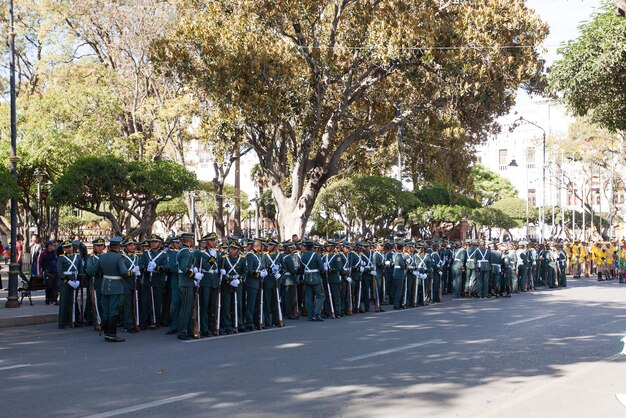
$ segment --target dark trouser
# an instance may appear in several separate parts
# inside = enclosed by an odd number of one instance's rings
[[[491,271],[478,271],[478,292],[480,297],[483,298],[487,296],[489,292],[489,284],[491,273]]]
[[[362,311],[363,296],[363,292],[362,279],[356,280],[353,278],[351,285],[352,298],[353,302],[353,313],[357,312]]]
[[[57,301],[59,289],[58,280],[55,273],[44,272],[44,281],[46,285],[45,294],[45,300],[46,304],[52,303]]]
[[[277,325],[279,324],[278,299],[277,285],[268,282],[264,282],[264,325],[268,327],[272,325],[272,324]]]
[[[518,288],[515,288],[515,290],[524,291],[528,290],[527,289],[527,270],[525,266],[524,265],[520,265],[519,267],[518,265]]]
[[[405,288],[406,280],[404,276],[400,278],[394,278],[394,285],[393,283],[394,291],[393,295],[394,305],[394,309],[399,309],[403,306],[404,300],[403,296]]]
[[[507,296],[508,295],[512,294],[514,273],[511,267],[510,267],[505,270],[505,272],[503,278],[503,282],[501,290],[502,293],[506,292]]]
[[[374,287],[374,282],[373,278],[371,274],[363,275],[362,284],[362,299],[364,306],[365,313],[370,311],[370,304],[374,299],[373,292],[375,291]]]
[[[119,312],[120,303],[122,299],[122,294],[116,294],[114,295],[102,295],[102,317],[103,321],[117,316]]]
[[[245,286],[244,291],[247,299],[244,326],[248,328],[255,328],[255,319],[257,308],[257,304],[259,297],[259,289],[255,287]],[[257,279],[247,278],[250,280],[259,280]],[[261,327],[264,324],[260,324]]]
[[[332,307],[334,311],[336,317],[343,314],[341,306],[341,283],[330,283],[328,286],[330,287],[330,291],[332,298],[328,299],[329,305],[332,301]]]
[[[467,295],[468,296],[472,296],[473,294],[476,290],[476,286],[477,270],[475,269],[468,269],[466,272],[466,282],[465,291]]]
[[[134,279],[128,279],[124,285],[123,305],[124,319],[124,329],[129,330],[134,329],[136,311],[137,307],[136,298],[139,296],[135,294],[134,289],[133,283]]]
[[[454,297],[457,298],[461,296],[462,290],[462,266],[459,262],[459,264],[454,266],[451,270],[452,280],[452,292]]]
[[[432,293],[433,291],[432,300],[435,302],[441,302],[441,277],[440,272],[434,271],[433,270],[432,279],[433,277],[432,288]]]
[[[394,304],[393,297],[395,289],[393,288],[394,282],[392,274],[388,273],[384,276],[385,284],[385,291],[388,301],[389,304],[392,305]]]
[[[221,304],[221,325],[226,331],[231,332],[235,327],[235,312],[237,312],[237,322],[236,327],[238,328],[243,327],[244,318],[242,316],[242,286],[235,288],[226,283],[222,284],[221,299],[222,297]],[[235,298],[237,301],[236,311],[235,308]]]
[[[172,293],[171,298],[171,304],[170,317],[171,321],[169,329],[171,331],[178,331],[178,321],[180,316],[181,302],[181,295],[180,290],[178,286],[178,274],[173,274],[171,280],[171,289]]]
[[[297,305],[299,304],[298,289],[297,285],[295,283],[293,284],[285,285],[285,313],[287,317],[291,319],[295,318],[297,312],[299,316],[299,308]]]
[[[193,335],[193,324],[191,320],[193,315],[194,291],[194,287],[178,287],[180,297],[180,307],[178,319],[178,337],[184,337]]]
[[[141,321],[140,323],[143,329],[149,324],[155,327],[159,327],[162,320],[161,316],[162,310],[163,287],[159,286],[155,286],[155,287],[143,285],[141,291],[141,315],[140,317]],[[148,320],[152,317],[152,321]]]
[[[406,294],[403,298],[403,302],[406,307],[415,307],[414,300],[414,294],[415,286],[417,281],[415,277],[412,272],[407,272],[406,282],[407,280],[406,289]]]
[[[171,317],[170,315],[172,299],[172,283],[171,276],[169,273],[166,277],[163,294],[162,308],[161,317],[161,326],[169,326],[171,322]]]
[[[567,287],[566,275],[565,268],[563,265],[559,270],[559,286],[562,287]]]
[[[351,284],[344,278],[342,278],[340,286],[340,296],[341,302],[340,307],[340,311],[343,315],[347,315],[349,309],[352,305],[351,294]]]
[[[69,324],[71,320],[71,312],[73,304],[74,298],[74,290],[69,284],[65,283],[61,283],[59,288],[60,294],[59,317],[59,326],[64,326]]]
[[[202,335],[206,335],[210,331],[217,332],[217,299],[218,289],[207,286],[201,286],[200,289],[200,331]]]
[[[313,285],[306,284],[306,297],[307,311],[310,318],[314,317],[320,314],[322,308],[324,304],[325,297],[321,282],[317,284]]]

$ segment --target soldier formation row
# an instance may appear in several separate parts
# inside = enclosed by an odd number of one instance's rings
[[[54,276],[58,282],[60,298],[59,327],[91,325],[104,332],[106,341],[124,341],[117,334],[118,325],[130,333],[150,328],[168,327],[167,334],[176,334],[180,339],[199,338],[283,326],[284,319],[298,319],[301,315],[315,322],[370,311],[380,312],[387,303],[395,309],[404,309],[441,302],[444,294],[451,293],[456,297],[500,297],[535,289],[536,285],[565,286],[569,260],[575,268],[580,264],[582,250],[568,245],[536,245],[528,243],[504,243],[429,241],[424,243],[411,241],[369,243],[327,242],[322,244],[308,240],[295,243],[270,240],[236,240],[220,245],[215,234],[204,236],[195,248],[193,234],[183,234],[166,242],[158,235],[152,235],[143,250],[132,238],[112,237],[106,253],[104,239],[93,240],[93,253],[82,257],[78,252],[80,242],[63,241]],[[598,252],[598,269],[610,276],[609,255]],[[612,257],[620,257],[617,248]]]

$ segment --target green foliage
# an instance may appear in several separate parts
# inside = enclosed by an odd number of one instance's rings
[[[426,226],[432,223],[457,223],[471,214],[471,209],[465,206],[453,205],[435,205],[430,207],[419,207],[410,212],[409,217],[412,223],[419,226]]]
[[[580,37],[569,42],[559,50],[563,58],[555,63],[551,69],[549,78],[550,84],[550,91],[558,97],[575,116],[589,116],[591,121],[614,132],[619,131],[626,131],[626,73],[626,54],[623,49],[626,42],[626,19],[615,14],[613,1],[605,1],[601,12],[595,14],[591,21],[584,23],[580,28]]]
[[[510,229],[518,226],[516,220],[515,220],[501,210],[490,207],[485,207],[473,210],[468,220],[471,223],[479,226],[491,228],[492,227],[504,229]]]
[[[397,216],[398,207],[402,208],[404,214],[417,205],[417,200],[413,194],[402,190],[401,185],[397,180],[388,177],[376,176],[353,176],[333,183],[321,192],[314,212],[338,217],[345,226],[349,228],[353,226],[352,222],[359,225],[362,231],[369,231],[383,228],[391,223]]]
[[[331,237],[336,232],[341,232],[344,228],[340,221],[330,218],[323,218],[319,216],[316,216],[312,227],[309,234],[312,235],[317,235],[321,237]]]
[[[489,208],[500,211],[505,214],[515,222],[515,227],[520,227],[526,224],[526,201],[516,197],[508,197],[510,198],[505,198],[498,201],[489,206]],[[538,218],[538,209],[529,204],[528,210],[529,218],[529,222],[535,222]]]
[[[4,206],[8,200],[14,197],[18,197],[19,190],[10,170],[4,166],[0,165],[0,206]]]
[[[471,177],[473,185],[475,199],[479,201],[483,206],[487,206],[501,199],[508,198],[517,197],[518,194],[515,188],[509,180],[490,170],[480,164],[475,164],[472,168],[471,173]]]
[[[433,185],[429,185],[420,189],[415,192],[415,195],[421,204],[426,207],[437,206],[462,206],[472,208],[477,208],[481,204],[471,197],[464,196],[456,192],[447,186],[435,184]]]

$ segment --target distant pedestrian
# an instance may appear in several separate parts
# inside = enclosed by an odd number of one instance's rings
[[[45,302],[47,305],[51,303],[57,305],[58,292],[57,271],[57,255],[55,249],[55,245],[54,241],[47,241],[44,249],[40,254],[37,261],[37,270],[36,274],[42,276],[46,285],[45,298]]]
[[[10,259],[10,249],[9,245],[5,245],[4,248],[2,256],[3,255],[4,264],[7,265]]]

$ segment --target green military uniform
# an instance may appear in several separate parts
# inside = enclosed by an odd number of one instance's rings
[[[233,329],[244,330],[243,326],[242,309],[242,289],[241,282],[247,273],[246,259],[244,255],[238,255],[232,258],[229,254],[223,256],[220,262],[220,272],[222,276],[221,294],[222,298],[221,315],[223,319],[222,324],[226,334],[231,334]],[[228,247],[241,249],[241,245],[232,241]],[[236,311],[236,319],[234,316]]]
[[[453,258],[451,268],[453,295],[456,299],[457,298],[461,297],[462,291],[462,281],[463,271],[465,267],[467,260],[467,250],[463,248],[456,248],[453,254]]]
[[[375,281],[373,291],[374,292],[379,306],[380,312],[384,312],[383,307],[384,302],[383,289],[385,262],[385,258],[384,254],[377,250],[375,250],[372,255],[373,273],[374,271],[373,277]]]
[[[175,238],[171,240],[170,247],[167,252],[168,260],[166,278],[166,287],[164,297],[164,325],[170,326],[166,334],[173,334],[177,333],[178,323],[178,319],[180,311],[180,295],[178,287],[178,254],[180,250],[174,247],[175,245],[179,245],[179,238]]]
[[[394,284],[393,283],[394,292],[393,296],[394,308],[396,310],[400,309],[404,309],[403,303],[403,299],[402,295],[404,290],[404,285],[406,278],[406,266],[407,268],[406,257],[402,251],[403,249],[403,245],[399,244],[397,246],[397,252],[394,256],[393,266],[394,270],[393,274]]]
[[[471,297],[475,294],[477,287],[477,274],[478,266],[475,258],[478,248],[473,241],[467,250],[466,273],[466,279],[465,292],[467,297]]]
[[[91,310],[91,321],[96,325],[96,329],[99,330],[102,324],[102,313],[101,297],[102,277],[100,274],[96,274],[97,267],[101,255],[94,253],[88,256],[85,263],[85,272],[89,281],[89,296],[87,299],[88,303],[85,311]],[[93,246],[103,246],[105,243],[104,239],[98,238],[92,242]]]
[[[301,257],[301,266],[304,276],[304,283],[306,287],[306,299],[307,311],[310,321],[323,321],[321,314],[322,307],[324,306],[325,295],[322,286],[322,280],[321,273],[324,269],[324,264],[322,258],[319,253],[312,251],[312,242],[306,242],[307,250]]]
[[[101,255],[99,262],[96,266],[94,274],[102,277],[102,285],[101,289],[102,301],[102,328],[105,333],[105,341],[112,342],[118,342],[125,341],[117,336],[117,326],[119,309],[122,296],[124,292],[123,280],[129,273],[119,251],[111,249],[106,253]],[[113,237],[110,241],[110,246],[119,246],[122,241],[122,237]]]
[[[282,269],[280,253],[273,251],[264,254],[262,260],[263,268],[267,269],[268,275],[263,279],[264,295],[264,326],[267,328],[280,324],[279,302],[277,296],[277,289],[280,287],[282,275],[281,271]],[[278,245],[278,242],[272,240],[267,244],[272,245]]]
[[[126,247],[131,244],[136,244],[136,241],[131,237],[126,237],[122,243],[125,250],[121,253],[124,262],[128,272],[122,282],[124,289],[122,304],[123,304],[123,325],[126,332],[133,333],[137,331],[139,326],[138,315],[139,317],[139,299],[141,272],[139,264],[139,257],[133,252],[132,254]]]
[[[341,293],[341,277],[340,273],[343,266],[343,262],[341,254],[334,250],[336,245],[332,242],[333,251],[325,255],[324,260],[323,259],[326,269],[328,294],[329,292],[328,305],[332,302],[332,307],[335,314],[335,318],[338,318],[344,315],[344,311],[342,310]]]
[[[246,260],[247,272],[244,282],[244,287],[246,294],[247,303],[244,324],[246,331],[252,331],[255,327],[255,314],[258,304],[259,292],[263,279],[267,276],[267,272],[264,268],[262,261],[263,255],[261,251],[250,250],[245,256]],[[262,328],[263,323],[259,323],[259,328]],[[259,322],[261,319],[259,313]]]
[[[491,280],[490,285],[491,293],[499,298],[502,286],[502,256],[501,252],[497,249],[497,245],[495,243],[493,246],[494,248],[490,250],[489,256],[491,267]]]
[[[417,274],[415,262],[415,243],[411,242],[405,249],[405,255],[407,267],[406,272],[406,286],[405,284],[406,291],[404,292],[402,304],[405,308],[416,307],[417,299],[415,296],[418,290]]]
[[[219,331],[217,325],[217,314],[218,296],[220,284],[219,260],[220,256],[215,247],[208,247],[207,249],[199,252],[195,262],[196,267],[203,277],[200,283],[199,295],[200,301],[200,332],[203,337],[208,337],[212,335],[218,335]],[[203,237],[201,241],[214,241],[218,238],[214,232]]]
[[[183,243],[183,246],[178,253],[177,257],[178,273],[178,289],[180,296],[180,306],[177,324],[177,334],[179,339],[187,340],[193,335],[193,326],[192,321],[194,297],[195,279],[193,268],[194,257],[191,248]],[[192,234],[183,234],[180,238],[193,238]]]
[[[418,253],[414,254],[415,266],[417,273],[417,279],[419,279],[418,300],[420,304],[425,306],[427,304],[431,302],[431,284],[432,268],[430,255],[425,252],[423,245],[418,245]]]
[[[291,251],[293,244],[290,242],[283,242],[282,244],[285,249],[285,253],[282,255],[281,262],[282,268],[284,272],[283,275],[284,280],[283,281],[285,288],[285,303],[286,307],[285,311],[287,318],[291,319],[295,318],[295,309],[297,309],[297,277],[294,258]]]
[[[140,325],[143,330],[149,326],[154,329],[158,328],[161,324],[162,320],[161,316],[162,312],[163,296],[168,266],[168,254],[160,249],[154,250],[150,249],[141,254],[139,258],[139,264],[143,274],[141,292],[141,308]],[[163,242],[162,238],[154,234],[149,237],[149,242]]]
[[[442,293],[441,284],[443,272],[443,261],[440,256],[438,251],[433,250],[430,255],[432,270],[431,301],[438,303],[442,302]]]
[[[489,283],[491,275],[490,252],[487,248],[478,248],[474,254],[474,262],[478,272],[478,291],[479,297],[484,298],[488,296],[489,292]]]
[[[558,282],[560,287],[567,287],[566,275],[567,263],[567,255],[561,244],[559,247],[560,249],[558,253],[558,266],[559,276]]]
[[[80,255],[72,253],[73,254],[64,254],[59,257],[57,263],[57,276],[59,280],[60,306],[59,304],[59,328],[64,328],[69,322],[73,326],[79,324],[79,313],[76,301],[77,296],[76,291],[80,286],[80,280],[84,274],[84,268],[83,261]],[[71,241],[67,240],[62,243],[63,249],[72,247]]]

